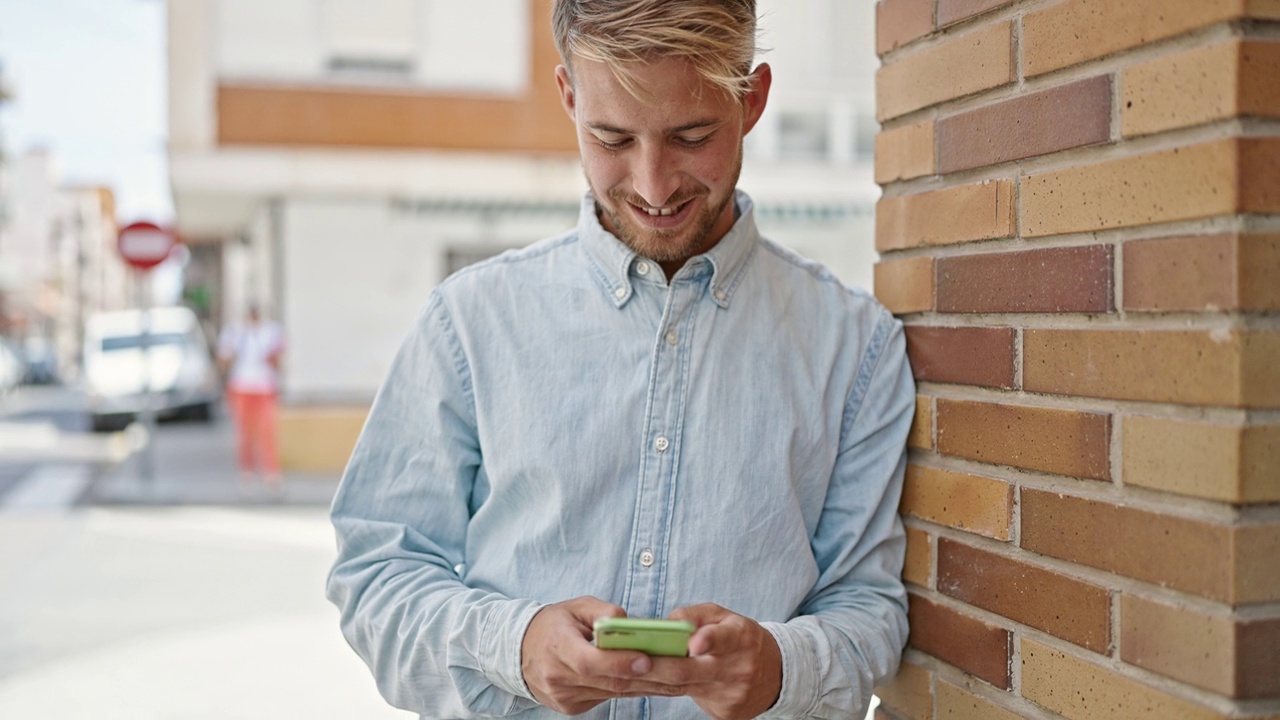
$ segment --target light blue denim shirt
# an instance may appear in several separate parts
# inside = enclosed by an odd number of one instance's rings
[[[759,236],[750,199],[738,192],[736,225],[711,251],[690,260],[668,283],[658,265],[637,255],[601,227],[587,195],[577,229],[462,270],[438,287],[404,342],[378,394],[333,503],[339,555],[328,582],[328,595],[341,611],[341,628],[391,703],[432,718],[561,716],[533,702],[520,668],[521,641],[532,616],[544,605],[587,594],[619,604],[633,617],[663,617],[683,606],[712,601],[760,622],[774,635],[783,655],[783,688],[770,717],[862,718],[874,685],[895,673],[907,633],[905,592],[900,577],[906,542],[897,512],[915,396],[901,324],[865,292],[844,286],[826,270]],[[607,701],[582,717],[624,719],[705,717],[688,697]]]

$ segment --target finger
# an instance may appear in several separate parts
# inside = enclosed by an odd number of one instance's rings
[[[652,657],[653,666],[650,672],[643,676],[643,680],[665,686],[685,689],[714,682],[720,673],[719,665],[723,662],[721,659],[709,656],[701,658]]]
[[[669,615],[670,619],[685,620],[691,622],[696,626],[717,622],[733,614],[727,609],[713,603],[704,603],[702,604],[678,608]]]
[[[763,630],[757,625],[741,616],[731,615],[718,622],[702,625],[689,640],[688,647],[690,657],[699,657],[711,655],[725,656],[741,650],[749,645],[756,632]]]
[[[567,607],[574,616],[590,625],[597,619],[603,617],[626,617],[626,611],[622,607],[591,596],[582,596],[567,603]]]
[[[652,660],[649,656],[639,651],[623,650],[603,650],[589,645],[577,653],[570,664],[571,669],[579,675],[586,678],[629,679],[647,674],[651,670]]]

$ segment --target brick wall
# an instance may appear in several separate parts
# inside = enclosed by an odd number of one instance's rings
[[[878,115],[876,175],[885,192],[877,211],[875,292],[908,326],[908,346],[919,389],[904,500],[911,636],[900,675],[880,691],[880,718],[999,720],[1005,718],[1280,718],[1280,0],[880,0],[877,7]]]

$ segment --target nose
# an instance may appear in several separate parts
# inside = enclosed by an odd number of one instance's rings
[[[672,197],[680,185],[679,171],[672,161],[672,157],[666,153],[660,144],[652,144],[647,147],[642,147],[637,157],[637,164],[633,169],[633,184],[635,192],[652,207],[661,207]]]

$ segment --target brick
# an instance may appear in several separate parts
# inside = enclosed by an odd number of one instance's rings
[[[1027,176],[1021,182],[1022,228],[1024,236],[1031,237],[1160,223],[1236,214],[1241,212],[1267,213],[1280,211],[1280,138],[1230,138]]]
[[[914,376],[917,381],[962,384],[1007,389],[1014,387],[1014,369],[1015,331],[1011,328],[907,326],[905,330],[908,354]]]
[[[933,4],[932,0],[882,0],[876,6],[876,20],[877,54],[881,55],[930,33],[934,30]]]
[[[1232,589],[1234,602],[1241,603],[1280,601],[1280,573],[1276,572],[1277,563],[1276,558],[1280,557],[1280,523],[1244,526],[1234,532],[1232,552],[1229,561],[1235,563]]]
[[[937,17],[937,25],[941,28],[999,7],[1009,5],[1013,0],[938,0]]]
[[[1124,419],[1122,447],[1123,476],[1125,484],[1207,499],[1241,504],[1280,502],[1280,425],[1243,425],[1141,416],[1131,416]]]
[[[1010,689],[1010,650],[1011,632],[966,615],[956,610],[912,593],[909,597],[909,620],[910,634],[908,640],[910,646],[929,654],[1001,689]]]
[[[1236,589],[1236,574],[1232,565],[1234,537],[1230,527],[1100,501],[1023,488],[1021,492],[1021,546],[1027,550],[1223,602],[1231,602],[1240,594]]]
[[[1203,236],[1161,238],[1128,242],[1123,245],[1124,267],[1124,306],[1128,311],[1264,311],[1280,309],[1280,234],[1218,234]]]
[[[882,198],[876,206],[876,247],[881,252],[915,247],[941,245],[980,240],[1013,237],[1014,231],[1013,181],[997,180],[959,186],[909,195]]]
[[[1125,594],[1121,597],[1120,631],[1120,657],[1123,661],[1223,695],[1234,695],[1234,629],[1230,616],[1210,615]]]
[[[1196,0],[1192,2],[1170,2],[1166,0],[1065,0],[1026,15],[1023,19],[1022,41],[1024,74],[1029,77],[1185,33],[1194,29],[1247,16],[1242,0]]]
[[[1280,237],[1280,233],[1254,234],[1242,236],[1237,247],[1239,309],[1246,311],[1265,311],[1280,310]]]
[[[1280,407],[1280,369],[1274,360],[1280,356],[1280,332],[1256,332],[1244,334],[1242,354],[1241,393],[1245,407]]]
[[[1260,41],[1232,39],[1156,58],[1125,69],[1122,78],[1122,131],[1125,136],[1137,136],[1242,116],[1280,118],[1280,94],[1274,91],[1274,78],[1280,75],[1280,43]]]
[[[952,313],[1046,313],[1067,312],[1104,313],[1113,310],[1113,251],[1110,246],[1092,245],[1000,253],[984,253],[938,259],[936,266],[936,302],[938,311]]]
[[[1110,594],[1106,588],[1081,581],[1025,562],[982,550],[945,538],[939,538],[937,588],[939,592],[1102,654],[1107,653],[1110,646]]]
[[[885,307],[895,314],[905,314],[931,311],[934,307],[934,259],[928,256],[896,260],[885,260],[874,265],[873,287],[876,296]]]
[[[933,551],[930,544],[930,535],[925,531],[909,527],[905,529],[906,535],[906,555],[903,573],[903,580],[925,588],[930,587],[930,580],[933,561]]]
[[[917,395],[913,422],[907,440],[908,447],[927,449],[933,449],[933,409],[931,396]]]
[[[1269,697],[1273,699],[1280,695],[1280,648],[1280,619],[1272,618],[1239,623],[1236,627],[1237,659],[1237,686],[1244,697]]]
[[[1280,695],[1280,674],[1274,671],[1280,667],[1280,619],[1240,620],[1224,614],[1213,614],[1124,594],[1121,603],[1120,632],[1121,659],[1126,662],[1232,698],[1261,698]]]
[[[1000,707],[976,694],[945,681],[939,680],[936,687],[937,720],[1019,720],[1020,715]]]
[[[1096,480],[1110,480],[1110,418],[1107,414],[1048,408],[945,399],[938,398],[936,410],[938,450],[945,454],[983,462]]]
[[[1014,79],[1012,23],[1005,22],[947,39],[940,44],[896,59],[884,65],[877,71],[876,82],[877,119],[882,122],[933,105],[1011,83]]]
[[[1239,90],[1237,110],[1240,115],[1254,117],[1280,118],[1280,93],[1276,93],[1275,78],[1280,75],[1280,42],[1245,40],[1241,47],[1239,78]],[[1276,3],[1275,19],[1280,19],[1280,3]]]
[[[880,698],[882,705],[915,720],[928,720],[933,717],[932,674],[925,669],[907,662],[902,662],[894,679],[885,685],[875,688],[875,695]]]
[[[1166,720],[1173,717],[1182,720],[1218,720],[1221,716],[1208,709],[1134,681],[1106,668],[1054,649],[1024,637],[1020,641],[1023,697],[1070,720]]]
[[[1003,481],[960,472],[944,470],[911,463],[907,467],[900,512],[906,515],[942,525],[1000,540],[1009,540],[1013,505],[1013,488]]]
[[[1261,19],[1280,20],[1280,0],[1245,0],[1246,11],[1246,15],[1252,18]],[[1277,716],[1276,720],[1280,720],[1280,716]]]
[[[1243,138],[1238,141],[1239,175],[1238,189],[1239,197],[1239,208],[1241,212],[1263,214],[1280,212],[1280,137]]]
[[[935,136],[935,124],[931,120],[919,123],[883,130],[876,135],[874,155],[875,181],[879,184],[931,175],[937,171],[934,158]]]
[[[972,168],[983,167],[1109,141],[1111,133],[1112,101],[1111,78],[1102,75],[985,106],[937,121],[938,172],[944,174]]]
[[[1273,358],[1280,357],[1280,331],[1219,330],[1025,330],[1023,337],[1023,387],[1029,392],[1184,404],[1259,408],[1280,407],[1280,376]]]

